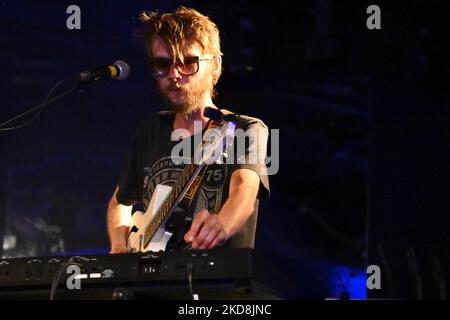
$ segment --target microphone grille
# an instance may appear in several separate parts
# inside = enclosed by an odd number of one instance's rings
[[[130,67],[128,63],[122,60],[117,60],[113,65],[119,69],[118,76],[117,75],[116,79],[121,80],[123,80],[127,78],[130,72]]]

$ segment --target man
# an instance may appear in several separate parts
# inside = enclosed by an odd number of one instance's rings
[[[148,54],[151,72],[155,79],[158,89],[172,111],[158,112],[146,120],[138,129],[121,173],[118,184],[109,203],[107,217],[108,229],[111,245],[111,253],[127,253],[127,240],[132,207],[138,203],[144,203],[144,212],[157,184],[173,185],[182,169],[181,165],[175,165],[171,158],[171,150],[180,141],[171,141],[171,134],[177,130],[183,129],[190,134],[180,138],[189,139],[200,133],[209,119],[204,116],[205,107],[217,108],[212,101],[216,84],[221,74],[222,66],[219,32],[215,24],[207,17],[192,9],[181,7],[172,13],[160,14],[153,12],[143,12],[140,17],[143,24],[142,37]],[[191,226],[177,238],[194,249],[211,249],[217,246],[227,244],[236,247],[253,247],[259,198],[266,198],[269,193],[268,181],[263,160],[253,163],[242,163],[209,165],[197,192],[195,201],[183,210],[193,215]],[[236,128],[247,130],[251,128],[258,132],[258,139],[252,139],[245,149],[244,159],[249,160],[253,153],[265,154],[267,143],[268,130],[262,121],[255,118],[241,116]],[[174,240],[170,248],[178,248],[181,243]]]

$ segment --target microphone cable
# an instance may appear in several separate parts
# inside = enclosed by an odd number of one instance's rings
[[[52,102],[62,97],[71,93],[80,87],[77,85],[62,93],[56,96],[51,98],[54,91],[66,81],[65,79],[58,82],[49,92],[45,98],[42,103],[4,122],[0,124],[0,132],[12,131],[18,129],[22,128],[30,124],[37,119],[37,118],[42,112],[48,103]],[[24,123],[14,126],[8,127],[4,127],[7,125],[33,112],[36,111],[32,118],[28,120]]]
[[[193,289],[192,280],[194,266],[192,262],[188,262],[187,265],[188,279],[189,291],[190,295],[192,298],[192,300],[199,300],[199,298],[198,294],[193,293]]]

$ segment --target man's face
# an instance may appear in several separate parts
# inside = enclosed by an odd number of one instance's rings
[[[167,75],[155,77],[159,91],[162,96],[169,104],[173,111],[187,115],[197,110],[202,102],[211,95],[213,87],[213,74],[218,63],[213,60],[198,61],[198,72],[192,75],[186,75],[182,73],[183,69],[179,64],[177,69],[172,63]],[[205,58],[212,58],[212,55],[203,55],[201,46],[196,41],[188,40],[182,49],[183,56],[186,62],[194,57]],[[153,59],[168,59],[173,60],[170,50],[166,44],[161,38],[157,37],[152,44],[152,49]]]

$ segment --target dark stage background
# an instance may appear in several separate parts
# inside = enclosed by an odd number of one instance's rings
[[[106,207],[117,180],[120,166],[136,126],[150,113],[164,109],[147,72],[144,51],[132,38],[140,10],[171,11],[180,5],[191,6],[210,16],[221,29],[224,71],[219,84],[218,106],[262,118],[270,128],[280,130],[280,171],[270,179],[272,193],[270,199],[261,203],[255,249],[268,260],[264,276],[269,284],[288,299],[314,299],[337,298],[345,291],[353,298],[444,298],[448,295],[449,193],[449,102],[450,42],[448,32],[450,1],[361,1],[311,0],[294,3],[282,1],[17,1],[0,1],[0,58],[2,62],[0,85],[0,122],[40,102],[58,81],[86,69],[123,59],[131,65],[131,74],[126,80],[97,82],[80,94],[74,94],[48,106],[32,124],[16,131],[0,133],[0,251],[3,258],[50,255],[101,254],[109,252],[106,230]],[[382,290],[366,291],[366,265],[379,264],[382,274]],[[366,7],[375,3],[381,7],[381,30],[368,30]],[[81,7],[81,30],[68,30],[66,9],[71,3]]]

